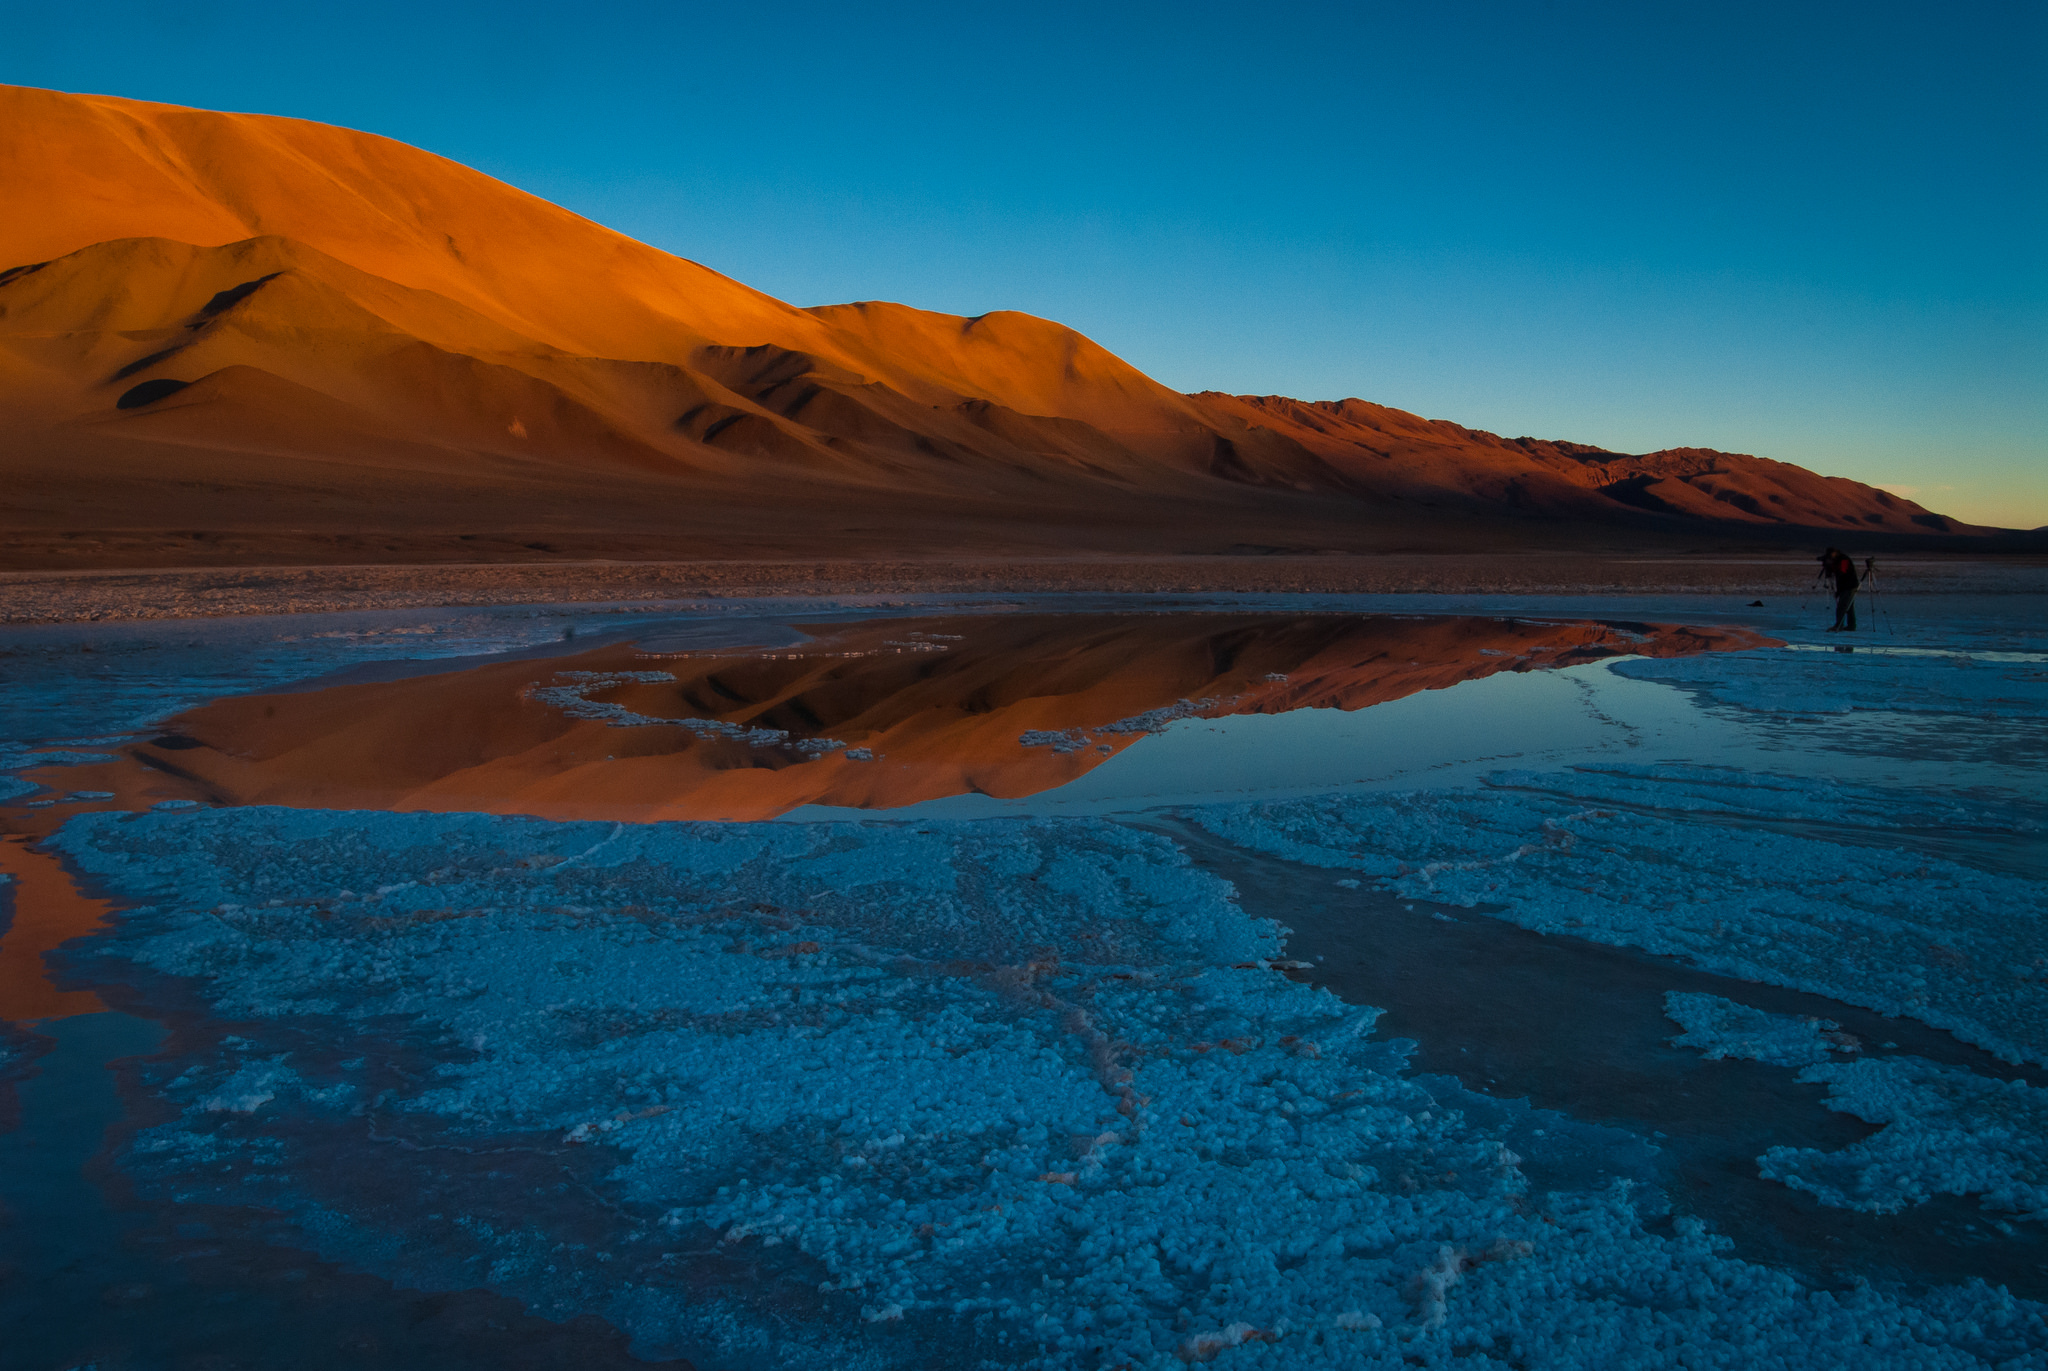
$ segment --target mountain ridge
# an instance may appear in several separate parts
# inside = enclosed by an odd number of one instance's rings
[[[1629,539],[1772,536],[1833,529],[1892,539],[1985,533],[1877,489],[1762,458],[1685,448],[1632,456],[1559,440],[1512,439],[1372,403],[1175,392],[1072,328],[1014,310],[959,317],[877,300],[799,309],[422,149],[328,124],[0,86],[0,184],[11,202],[50,209],[0,222],[0,407],[13,490],[0,506],[19,564],[73,565],[175,545],[182,525],[223,545],[280,527],[380,529],[406,547],[479,538],[472,527],[573,526],[577,548],[658,538],[665,527],[719,555],[789,540],[825,547],[853,532],[979,545],[1217,549],[1276,537],[1359,551],[1428,539],[1556,540],[1575,528]]]

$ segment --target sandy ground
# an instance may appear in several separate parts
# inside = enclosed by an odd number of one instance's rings
[[[511,564],[356,566],[0,573],[0,623],[52,623],[530,603],[658,601],[710,596],[1049,593],[1663,594],[1705,592],[1763,597],[1812,593],[1814,563],[1802,556],[1508,554],[944,560],[800,560],[632,562],[574,561]],[[1881,558],[1879,587],[1897,594],[2048,594],[2048,556]]]

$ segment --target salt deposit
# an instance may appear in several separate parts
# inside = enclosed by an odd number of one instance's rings
[[[183,979],[233,1031],[193,1032],[150,1076],[177,1117],[138,1136],[122,1162],[150,1192],[190,1202],[263,1203],[291,1215],[322,1253],[433,1289],[485,1284],[549,1311],[597,1310],[633,1333],[638,1347],[767,1365],[1247,1366],[1389,1365],[1974,1367],[2039,1356],[2048,1339],[2040,1308],[1973,1284],[1906,1302],[1865,1287],[1825,1294],[1735,1257],[1701,1223],[1640,1206],[1628,1188],[1534,1193],[1501,1136],[1407,1077],[1402,1048],[1373,1038],[1374,1014],[1270,971],[1281,941],[1161,837],[1090,821],[931,825],[596,825],[497,818],[249,810],[81,816],[57,840],[71,859],[141,905],[94,953],[109,974],[125,961]],[[811,1282],[803,1299],[694,1298],[692,1271],[724,1252]],[[410,1156],[431,1157],[459,1211],[391,1201],[377,1179]],[[560,1170],[596,1148],[614,1159],[593,1190],[560,1183]],[[464,1184],[485,1171],[526,1181]]]
[[[1944,652],[1904,659],[1897,655],[1864,651],[1818,653],[1796,645],[1779,651],[1746,654],[1730,661],[1713,654],[1681,658],[1637,659],[1616,665],[1617,672],[1634,679],[1663,682],[1701,691],[1717,701],[1754,711],[1784,714],[1836,714],[1859,710],[1977,716],[1992,713],[2010,717],[2048,718],[2048,679],[2037,662],[2018,660],[2035,654]]]
[[[1834,1053],[1851,1053],[1861,1050],[1856,1038],[1841,1032],[1839,1024],[1831,1020],[1768,1013],[1708,994],[1673,992],[1666,995],[1666,1014],[1687,1030],[1672,1040],[1675,1045],[1698,1048],[1709,1061],[1735,1057],[1794,1067],[1832,1061]]]
[[[1705,969],[1809,991],[1944,1028],[2011,1061],[2048,1061],[2048,940],[2043,883],[1897,848],[1852,847],[1802,835],[1695,821],[1684,807],[1765,817],[1781,813],[1800,784],[1754,774],[1659,768],[1643,772],[1497,773],[1489,791],[1375,794],[1192,810],[1196,821],[1231,842],[1318,866],[1359,871],[1399,894],[1478,909],[1527,927],[1680,956]],[[1866,788],[1855,801],[1904,823],[1938,801]],[[1660,806],[1652,813],[1604,806],[1617,784],[1658,786]]]
[[[1862,1046],[1828,1021],[1769,1013],[1711,995],[1674,993],[1667,997],[1667,1013],[1688,1030],[1673,1042],[1700,1049],[1707,1058],[1741,1057],[1799,1069],[1798,1079],[1828,1086],[1828,1107],[1884,1127],[1867,1139],[1837,1151],[1776,1146],[1758,1160],[1762,1175],[1813,1194],[1827,1205],[1890,1214],[1940,1194],[1981,1196],[1983,1206],[2033,1220],[2048,1219],[2048,1093],[2021,1080],[2003,1080],[1905,1055],[1839,1060]]]
[[[1165,838],[1111,821],[629,826],[473,816],[197,808],[75,816],[56,845],[133,908],[110,933],[59,952],[65,971],[177,1007],[171,1049],[133,1069],[150,1127],[115,1138],[114,1165],[148,1206],[259,1208],[291,1224],[274,1239],[418,1290],[493,1290],[558,1321],[595,1312],[630,1332],[640,1353],[751,1367],[1900,1367],[2048,1367],[2043,1308],[1977,1282],[1911,1291],[1851,1281],[1834,1288],[1752,1261],[1653,1187],[1652,1139],[1592,1128],[1408,1072],[1407,1045],[1375,1033],[1378,1011],[1293,982],[1278,926],[1253,919]],[[2048,900],[2031,866],[1933,851],[1937,833],[2024,855],[2048,822],[2037,793],[1955,788],[1951,751],[1894,764],[1889,737],[1866,733],[1857,766],[1787,752],[1794,726],[1833,731],[1907,718],[1993,759],[1971,781],[2025,776],[2048,704],[2038,663],[1974,649],[1925,656],[1804,651],[1617,662],[1482,683],[1482,697],[1543,704],[1501,714],[1509,738],[1412,729],[1413,756],[1278,781],[1327,791],[1369,775],[1380,788],[1188,811],[1228,841],[1321,867],[1338,888],[1365,886],[1922,1019],[2018,1062],[2048,1061]],[[1666,1000],[1681,1046],[1792,1070],[1879,1131],[1849,1147],[1770,1147],[1761,1172],[1838,1210],[1896,1214],[1942,1194],[1975,1197],[1990,1224],[2044,1217],[2043,1091],[1852,1041],[1825,1018],[1778,1015],[1702,993]],[[70,658],[0,687],[9,733],[109,734],[195,700],[369,657],[539,642],[563,621],[531,616],[275,635],[226,665],[202,642]],[[1179,744],[1213,774],[1232,728],[1279,730],[1281,719],[1207,722],[1204,699],[1130,718],[1114,767]],[[543,686],[540,704],[577,712],[624,678]],[[1614,1164],[1547,1168],[1543,1147],[1568,1132]],[[1148,779],[1110,798],[1123,812],[1196,791]],[[1458,686],[1386,717],[1457,719]],[[1026,737],[1027,745],[1098,747],[1109,726]],[[1329,754],[1329,726],[1296,714],[1308,749]],[[0,770],[60,761],[13,748]]]
[[[1873,1136],[1849,1148],[1831,1152],[1778,1147],[1759,1159],[1763,1175],[1817,1195],[1826,1204],[1888,1214],[1939,1194],[1978,1195],[1986,1209],[2004,1211],[2032,1220],[2048,1220],[2048,1092],[2021,1081],[1999,1080],[1908,1056],[1809,1065],[1799,1078],[1828,1086],[1830,1107],[1885,1126]]]

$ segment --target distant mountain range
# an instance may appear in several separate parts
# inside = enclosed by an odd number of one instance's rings
[[[961,553],[1344,551],[1793,538],[1976,541],[1987,533],[1875,488],[1758,457],[1687,448],[1630,456],[1567,442],[1510,439],[1354,399],[1332,402],[1171,391],[1070,328],[1018,312],[957,317],[877,301],[799,309],[447,160],[394,141],[317,123],[0,86],[0,297],[0,519],[14,566],[276,561]]]

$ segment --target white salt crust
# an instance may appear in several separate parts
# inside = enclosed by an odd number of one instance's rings
[[[1804,715],[1843,714],[1859,710],[2031,719],[2048,718],[2048,675],[2035,654],[1933,653],[1908,657],[1868,651],[1847,653],[1780,650],[1627,660],[1610,668],[1623,676],[1695,689],[1722,703],[1755,712]],[[1884,645],[1866,637],[1864,647]],[[2010,660],[2031,655],[2037,660]]]
[[[1785,1273],[1737,1260],[1695,1220],[1649,1228],[1626,1186],[1534,1195],[1505,1141],[1406,1077],[1403,1052],[1370,1036],[1375,1015],[1268,970],[1280,940],[1162,838],[1101,822],[617,827],[486,817],[238,809],[78,817],[56,839],[73,861],[140,905],[92,946],[100,957],[179,977],[233,1033],[188,1031],[191,1048],[152,1079],[182,1113],[138,1137],[122,1163],[159,1196],[276,1206],[327,1255],[428,1289],[489,1285],[556,1317],[590,1309],[631,1331],[637,1347],[764,1366],[1314,1367],[2043,1367],[2042,1308],[1973,1283],[1902,1302],[1871,1289],[1813,1293]],[[808,1284],[770,1306],[679,1278],[709,1252]],[[380,1176],[423,1162],[471,1180],[459,1212],[379,1195]],[[1479,820],[1487,844],[1549,813],[1480,805],[1452,814],[1407,801],[1425,823]],[[550,1162],[597,1147],[616,1158],[606,1180],[581,1190]]]
[[[1687,1030],[1671,1040],[1674,1045],[1697,1048],[1708,1061],[1734,1057],[1794,1068],[1836,1060],[1834,1055],[1859,1051],[1861,1046],[1853,1036],[1841,1033],[1837,1022],[1820,1018],[1769,1013],[1710,994],[1671,992],[1665,996],[1667,1016]]]
[[[1736,1057],[1800,1069],[1798,1079],[1828,1086],[1828,1107],[1885,1127],[1867,1139],[1836,1152],[1778,1146],[1759,1159],[1763,1176],[1812,1193],[1826,1205],[1891,1214],[1940,1194],[1980,1196],[1984,1207],[2033,1220],[2048,1218],[2048,1093],[2022,1080],[2003,1080],[1905,1055],[1839,1060],[1861,1048],[1830,1021],[1770,1013],[1712,995],[1673,993],[1666,996],[1668,1015],[1688,1030],[1672,1042],[1701,1050],[1709,1060]]]
[[[2048,884],[1895,847],[1850,845],[1761,826],[1818,807],[1830,815],[1861,815],[1863,827],[1914,827],[1959,815],[1979,827],[2012,829],[2035,822],[2021,806],[1868,787],[1825,786],[1725,769],[1605,766],[1546,773],[1495,772],[1486,791],[1382,793],[1190,810],[1198,823],[1234,843],[1312,865],[1359,872],[1404,897],[1478,909],[1524,927],[1675,955],[1716,972],[1805,990],[1944,1028],[2010,1062],[2048,1060]],[[1622,807],[1655,788],[1655,812]]]

